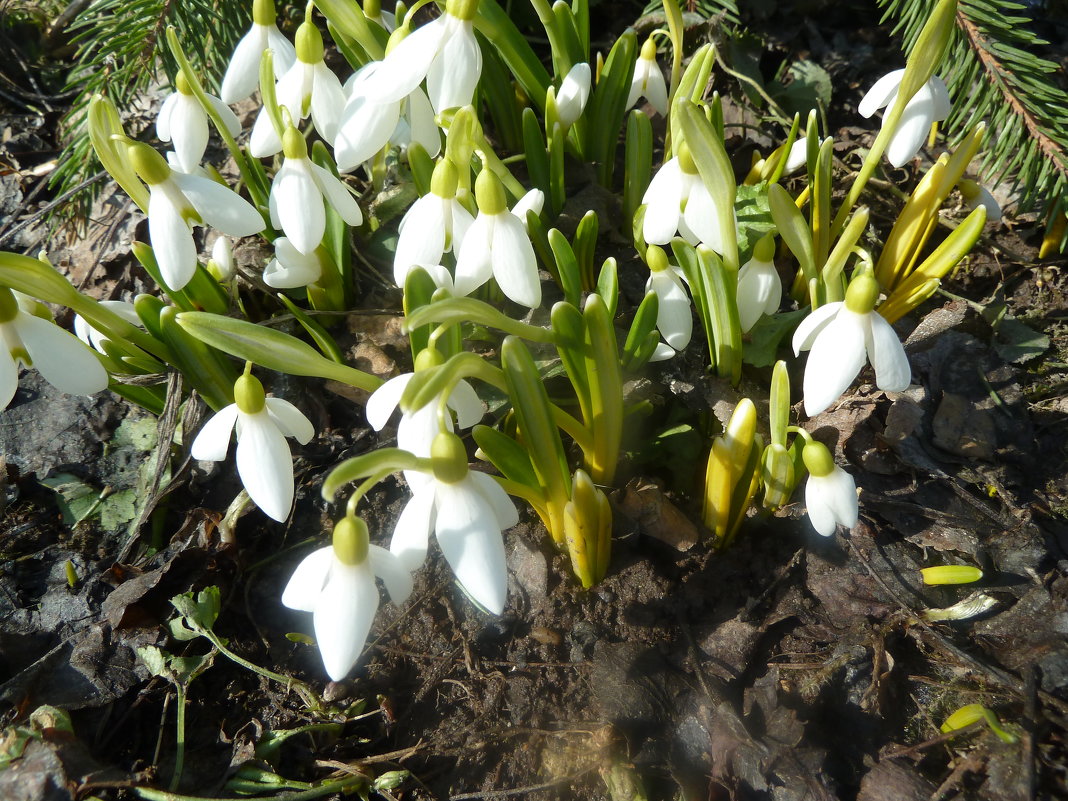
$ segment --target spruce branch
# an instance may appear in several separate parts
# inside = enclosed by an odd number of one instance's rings
[[[1036,206],[1052,205],[1068,193],[1068,99],[1064,73],[1057,64],[1041,57],[1036,50],[1048,44],[1029,29],[1034,20],[1019,12],[1027,10],[1022,4],[993,0],[960,0],[956,15],[956,29],[944,60],[944,77],[956,104],[945,125],[951,136],[960,139],[978,120],[987,119],[991,132],[981,167],[985,183],[1007,182],[1020,192],[1019,207],[1022,212]],[[901,33],[910,53],[928,9],[926,0],[878,0],[885,9],[883,20],[895,19],[894,33]]]

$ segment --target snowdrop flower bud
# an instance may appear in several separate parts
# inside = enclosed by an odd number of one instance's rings
[[[166,98],[157,117],[157,135],[161,141],[173,143],[176,158],[182,172],[190,173],[198,168],[208,143],[209,133],[207,114],[193,94],[182,72],[178,72],[175,83],[176,91]],[[209,94],[207,99],[222,117],[231,136],[236,136],[241,130],[240,122],[228,106],[219,99]]]
[[[375,576],[381,577],[393,603],[402,603],[410,594],[413,586],[411,575],[394,555],[387,550],[369,543],[366,523],[361,518],[345,517],[334,528],[331,546],[315,550],[298,565],[282,593],[282,604],[289,608],[312,613],[316,641],[327,673],[334,682],[343,679],[357,662],[363,649],[380,601]]]
[[[193,224],[208,224],[230,236],[241,237],[260,232],[265,226],[263,219],[253,206],[226,187],[201,176],[183,174],[172,170],[158,153],[150,147],[141,143],[130,143],[127,149],[129,160],[140,178],[148,185],[150,192],[148,212],[149,233],[155,257],[168,289],[178,290],[184,287],[196,272],[197,251],[192,234]]]
[[[807,164],[807,136],[801,136],[792,143],[788,156],[784,172],[787,174],[791,174]]]
[[[650,271],[650,276],[647,282],[646,291],[653,291],[657,294],[658,306],[657,327],[667,344],[677,351],[686,347],[692,336],[692,317],[689,298],[679,274],[672,268],[664,251],[659,246],[650,246],[647,251],[646,258]]]
[[[274,241],[275,255],[264,268],[263,279],[268,286],[278,289],[292,289],[304,287],[317,282],[322,274],[322,264],[320,260],[318,247],[308,255],[302,253],[285,237],[279,237]]]
[[[541,304],[541,289],[535,253],[522,222],[508,210],[503,185],[490,169],[484,167],[476,179],[475,190],[479,213],[466,232],[456,260],[455,291],[460,296],[469,294],[493,277],[508,298],[532,309]]]
[[[989,190],[972,180],[964,179],[957,185],[969,209],[973,209],[981,205],[986,209],[988,222],[995,222],[1000,220],[1002,216],[1002,209]]]
[[[229,239],[225,235],[221,235],[216,238],[211,251],[211,257],[208,262],[207,267],[215,279],[221,283],[225,283],[233,277],[235,270],[235,266],[232,249]]]
[[[255,377],[247,373],[238,378],[234,387],[235,402],[216,413],[203,427],[192,444],[191,455],[196,460],[221,461],[226,458],[231,432],[236,428],[238,443],[236,452],[238,473],[250,498],[272,519],[283,521],[288,517],[294,495],[293,460],[285,437],[293,437],[302,444],[309,442],[314,435],[313,425],[294,405],[280,398],[266,397],[262,385]]]
[[[388,52],[371,94],[374,99],[384,102],[394,102],[409,95],[426,78],[429,98],[436,113],[470,104],[481,73],[482,55],[474,36],[473,19],[478,9],[478,0],[447,0],[444,13],[405,38]]]
[[[456,166],[447,159],[442,159],[435,167],[432,178],[430,192],[416,201],[401,220],[394,262],[394,277],[397,285],[403,287],[409,270],[414,265],[440,265],[444,253],[450,251],[458,253],[468,229],[473,221],[473,217],[456,198],[458,175]]]
[[[778,310],[782,296],[782,286],[780,278],[773,262],[775,245],[773,235],[767,234],[754,247],[753,256],[740,270],[738,276],[737,303],[739,314],[740,326],[743,333],[748,332],[762,316],[774,314]]]
[[[875,367],[877,387],[885,391],[904,391],[911,381],[911,371],[908,360],[900,341],[890,325],[874,308],[879,295],[878,282],[869,274],[863,273],[853,278],[847,290],[845,301],[826,304],[813,311],[796,329],[793,338],[795,355],[804,350],[811,350],[805,370],[803,389],[806,415],[812,416],[826,410],[849,386],[867,361]]]
[[[263,51],[270,49],[273,54],[273,66],[276,80],[280,80],[293,65],[296,55],[293,45],[281,34],[275,22],[276,16],[273,0],[254,0],[252,13],[253,23],[251,29],[238,43],[224,76],[220,92],[221,99],[228,104],[234,104],[250,96],[258,88],[260,67]]]
[[[894,167],[901,167],[916,155],[927,136],[933,123],[946,118],[952,108],[946,86],[939,76],[932,76],[916,93],[906,105],[897,127],[886,150],[887,158]],[[865,95],[858,106],[858,111],[864,118],[869,118],[879,109],[893,107],[905,73],[904,68],[890,72],[879,79]]]
[[[104,345],[110,340],[99,331],[91,327],[83,317],[76,315],[73,324],[75,335],[83,342],[101,353],[106,353]],[[108,300],[98,302],[103,306],[131,324],[143,327],[140,319],[136,312],[133,304],[126,301]]]
[[[476,602],[494,615],[503,611],[507,592],[507,573],[502,531],[518,523],[517,511],[499,484],[488,475],[468,470],[465,446],[455,434],[442,432],[434,440],[431,451],[433,476],[415,487],[413,496],[399,516],[389,549],[412,571],[423,562],[428,548],[429,534],[432,528],[442,552],[461,585]]]
[[[630,90],[625,108],[632,108],[641,97],[645,97],[653,108],[664,117],[668,115],[668,100],[665,79],[657,61],[657,47],[654,39],[651,35],[643,44],[638,58],[635,64]]]
[[[269,207],[273,227],[283,230],[290,244],[303,255],[311,255],[320,244],[325,231],[326,221],[324,197],[349,225],[360,225],[363,219],[359,205],[340,180],[328,170],[312,162],[308,156],[306,143],[299,130],[290,125],[284,134],[283,149],[285,159],[273,181],[269,198]]]
[[[296,37],[296,60],[276,84],[276,98],[279,106],[286,108],[293,122],[297,123],[306,118],[310,112],[315,129],[324,140],[333,145],[337,134],[341,114],[346,98],[340,82],[323,61],[324,46],[321,33],[313,23],[307,20],[299,26]],[[248,149],[257,159],[272,156],[282,150],[282,144],[266,111],[261,110],[253,127]]]
[[[0,409],[6,408],[17,390],[20,365],[36,368],[46,380],[63,393],[86,395],[95,393],[107,388],[108,374],[91,350],[75,337],[52,322],[27,312],[11,290],[0,286]]]
[[[642,201],[646,206],[643,228],[643,236],[647,244],[668,244],[677,232],[691,244],[702,242],[719,254],[723,250],[718,216],[719,212],[712,196],[705,187],[688,148],[684,141],[678,148],[677,155],[664,164],[650,182]]]
[[[556,97],[556,103],[559,120],[563,128],[567,129],[576,122],[582,114],[590,94],[592,76],[589,64],[585,63],[578,63],[573,66],[565,76]]]
[[[838,523],[852,529],[858,520],[859,510],[855,482],[849,474],[835,465],[833,458],[826,446],[816,440],[806,440],[802,453],[803,460],[809,472],[805,493],[806,505],[810,521],[818,533],[824,536],[832,536]]]

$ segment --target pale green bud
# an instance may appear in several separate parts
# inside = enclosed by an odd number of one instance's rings
[[[451,484],[458,483],[468,475],[467,453],[462,441],[455,434],[448,432],[440,432],[435,438],[431,447],[431,460],[434,477],[439,481]]]
[[[825,445],[815,440],[810,440],[805,443],[802,452],[802,456],[804,463],[810,474],[815,477],[821,477],[829,475],[833,472],[835,465],[832,455]]]
[[[295,47],[297,58],[301,61],[308,64],[315,64],[323,60],[324,48],[322,36],[317,27],[311,22],[307,20],[298,27],[295,38]]]
[[[336,557],[342,564],[353,566],[361,564],[367,557],[369,549],[369,538],[367,525],[363,519],[353,516],[346,516],[336,523],[332,537],[332,546]]]
[[[192,95],[193,92],[188,81],[183,72],[179,71],[177,74],[174,85],[177,92],[186,95]]]
[[[465,21],[473,20],[478,10],[478,0],[447,0],[446,5],[445,12],[450,15],[458,19]]]
[[[507,204],[503,186],[499,178],[489,168],[483,168],[476,179],[475,188],[476,201],[480,211],[487,215],[498,215],[507,211]]]
[[[668,258],[665,252],[661,247],[655,245],[651,245],[647,248],[646,255],[646,262],[651,272],[660,272],[669,269],[669,265]]]
[[[250,374],[241,374],[234,384],[234,397],[236,405],[241,412],[247,414],[257,414],[265,408],[265,393],[261,382]]]
[[[754,248],[752,256],[754,260],[762,262],[773,262],[775,251],[775,241],[774,234],[769,233],[762,237],[757,243]]]
[[[288,159],[306,159],[308,155],[306,140],[297,128],[290,126],[284,132],[282,140],[284,157]]]
[[[846,292],[845,301],[845,307],[856,314],[867,314],[873,311],[879,296],[879,285],[875,278],[867,272],[852,278]]]
[[[154,149],[146,144],[132,141],[127,147],[127,156],[137,175],[147,184],[151,186],[164,183],[170,178],[171,170],[165,159]]]
[[[273,0],[253,0],[252,18],[255,24],[267,26],[274,25],[276,21],[276,12]]]
[[[431,192],[439,197],[446,198],[451,198],[455,197],[459,179],[458,172],[454,164],[445,157],[438,162],[433,171],[431,183]]]
[[[677,154],[681,171],[686,174],[691,175],[697,175],[699,171],[693,159],[691,151],[684,140],[677,149]]]

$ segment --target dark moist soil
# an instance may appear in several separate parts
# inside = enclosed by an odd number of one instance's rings
[[[280,379],[272,388],[307,411],[321,434],[297,454],[298,501],[290,523],[277,525],[253,510],[236,525],[235,544],[224,544],[219,519],[239,488],[231,463],[206,473],[175,449],[171,476],[140,472],[155,443],[113,431],[154,432],[156,425],[111,397],[68,398],[29,373],[0,423],[6,466],[0,562],[0,697],[6,725],[28,727],[28,715],[45,703],[71,712],[73,732],[50,720],[16,749],[14,728],[0,744],[0,756],[22,754],[0,777],[2,799],[132,798],[132,786],[167,787],[176,759],[173,685],[150,676],[136,649],[152,645],[186,657],[208,653],[206,640],[177,641],[166,633],[174,595],[218,586],[223,603],[215,629],[245,659],[308,682],[326,701],[312,713],[296,692],[219,657],[189,688],[182,793],[231,797],[227,782],[258,766],[295,782],[403,768],[412,774],[384,797],[400,799],[855,799],[889,801],[952,797],[993,801],[1068,797],[1065,738],[1068,715],[1068,480],[1065,465],[1068,279],[1058,260],[1036,261],[1041,224],[1027,216],[990,228],[968,263],[944,288],[966,300],[939,298],[899,324],[913,367],[913,388],[891,399],[872,387],[870,373],[832,409],[805,423],[849,468],[861,489],[861,522],[828,540],[813,533],[799,504],[746,522],[734,548],[715,554],[701,540],[698,482],[708,435],[741,395],[706,374],[702,345],[633,379],[629,395],[654,407],[628,430],[628,457],[613,495],[615,522],[611,572],[599,586],[583,592],[529,510],[507,535],[510,603],[498,619],[469,603],[435,550],[405,605],[382,605],[368,650],[349,682],[326,684],[316,650],[286,632],[310,632],[309,617],[282,608],[279,592],[299,559],[323,544],[337,510],[319,499],[321,479],[339,460],[391,442],[391,431],[371,433],[349,393],[337,386]],[[901,57],[884,30],[849,27],[872,9],[837,15],[797,5],[772,20],[753,13],[772,39],[766,61],[804,56],[827,66],[833,80],[836,140],[866,139],[852,112],[861,90]],[[78,284],[106,298],[146,288],[120,242],[146,233],[112,217],[92,223],[90,244],[53,250]],[[366,311],[354,313],[337,333],[353,360],[383,375],[410,368],[396,312],[396,298],[365,274]],[[40,482],[62,473],[110,496],[133,491],[139,541],[93,517],[75,527],[64,523],[53,491]],[[362,507],[376,542],[386,544],[407,493],[399,479],[387,481]],[[992,708],[1015,741],[1006,743],[982,723],[950,739],[939,724],[966,703]],[[948,563],[977,565],[986,573],[980,584],[925,588],[917,568]],[[8,148],[25,170],[48,144],[44,129],[21,129],[25,149]],[[971,598],[982,612],[962,622],[929,622],[923,614]],[[759,401],[766,396],[767,370],[750,370],[740,390]],[[623,303],[640,300],[644,278],[623,267]],[[264,748],[277,733],[330,721],[273,749]],[[876,191],[869,199],[880,226],[897,212]],[[17,196],[4,227],[31,215]],[[22,176],[3,185],[11,198],[32,188]],[[603,256],[619,251],[606,233]],[[1009,315],[992,328],[1000,303]],[[916,174],[893,175],[910,187]],[[97,210],[122,204],[115,195]]]

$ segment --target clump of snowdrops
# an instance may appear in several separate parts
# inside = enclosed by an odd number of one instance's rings
[[[911,384],[910,364],[892,324],[924,301],[973,246],[989,214],[982,202],[933,250],[927,247],[943,204],[955,186],[979,197],[964,171],[982,144],[982,124],[927,168],[877,255],[865,247],[869,210],[856,204],[884,156],[896,167],[912,160],[950,104],[944,85],[934,73],[954,23],[955,0],[937,2],[908,64],[877,82],[859,107],[865,117],[885,107],[881,128],[855,177],[832,173],[832,139],[819,132],[815,115],[795,119],[777,149],[758,157],[740,186],[726,151],[721,100],[712,87],[713,46],[684,53],[678,1],[664,2],[667,26],[642,42],[628,29],[605,54],[591,52],[588,3],[530,0],[552,47],[550,68],[544,66],[495,0],[421,0],[393,17],[368,0],[361,7],[337,0],[310,3],[291,43],[277,28],[272,0],[254,0],[252,28],[237,47],[216,97],[191,69],[173,29],[167,39],[181,71],[159,114],[155,133],[169,152],[127,138],[116,109],[100,96],[90,106],[91,137],[102,163],[148,219],[149,240],[132,251],[160,291],[104,304],[81,295],[42,258],[0,254],[0,394],[10,403],[20,365],[34,368],[62,391],[87,394],[109,389],[155,413],[163,410],[164,394],[144,377],[176,370],[215,414],[188,443],[195,460],[228,460],[234,433],[236,468],[250,500],[275,521],[289,518],[295,497],[290,438],[306,444],[316,433],[299,407],[266,393],[259,377],[274,372],[339,381],[369,393],[365,417],[375,430],[396,421],[396,447],[374,449],[334,467],[321,486],[327,501],[349,491],[329,542],[303,559],[281,593],[284,605],[310,613],[327,674],[340,680],[356,665],[377,611],[380,577],[394,603],[403,603],[434,539],[469,598],[493,615],[508,604],[504,533],[520,519],[516,501],[535,512],[585,588],[603,579],[610,566],[613,488],[627,416],[637,412],[622,390],[627,377],[690,346],[695,316],[706,336],[711,370],[738,384],[745,336],[762,327],[791,336],[794,356],[808,350],[802,388],[804,415],[815,416],[835,403],[870,362],[879,390],[899,393]],[[821,442],[791,420],[791,387],[784,361],[774,368],[766,424],[745,398],[710,449],[701,510],[713,548],[736,538],[752,506],[775,511],[790,502],[801,482],[812,527],[825,537],[858,521],[856,484]],[[401,290],[414,370],[386,381],[348,365],[316,312],[343,311],[355,306],[354,255],[395,227],[391,276]],[[372,544],[358,505],[384,479],[400,471],[411,493],[385,548]],[[579,168],[614,194],[621,214],[604,217],[589,209],[568,237],[559,228],[570,173]],[[252,282],[235,275],[231,245],[241,237],[262,237],[273,253]],[[646,295],[636,309],[620,308],[619,265],[647,271]],[[229,151],[237,183],[228,182],[203,156],[212,132]],[[73,308],[81,341],[54,325],[44,302]],[[326,22],[352,74],[338,75],[324,63]],[[466,346],[471,324],[498,337],[490,358]],[[545,389],[547,363],[567,377],[571,396],[550,398]],[[261,106],[245,132],[230,106],[258,93]],[[655,159],[651,116],[667,117],[663,154]],[[296,319],[299,337],[270,324],[274,313]],[[384,193],[406,200],[404,215],[392,220]],[[543,310],[545,273],[562,299]],[[490,418],[483,400],[487,387],[505,401]],[[197,226],[213,230],[208,258],[194,233]],[[236,283],[262,296],[257,304],[242,304]],[[781,181],[803,169],[799,195]],[[597,264],[594,253],[630,242]]]

